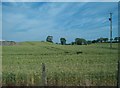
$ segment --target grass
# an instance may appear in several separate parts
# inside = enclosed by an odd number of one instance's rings
[[[3,56],[2,62],[3,76],[3,85],[42,85],[41,78],[41,63],[45,63],[46,67],[47,81],[47,85],[55,85],[62,86],[60,85],[73,86],[116,86],[117,80],[116,81],[117,75],[117,71],[118,51],[118,45],[114,43],[112,49],[109,48],[109,44],[105,43],[86,45],[59,45],[43,42],[22,42],[15,46],[3,46],[2,54]]]

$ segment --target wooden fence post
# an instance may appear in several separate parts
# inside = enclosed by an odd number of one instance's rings
[[[58,84],[58,78],[57,73],[54,74],[55,78],[55,86],[59,85]]]
[[[118,74],[117,78],[118,76],[117,81],[117,88],[120,88],[120,59],[118,62],[118,73],[117,76]]]
[[[42,63],[42,85],[45,86],[46,86],[46,68],[44,63]]]

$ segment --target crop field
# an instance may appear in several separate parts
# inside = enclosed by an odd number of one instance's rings
[[[32,86],[38,86],[42,85],[41,78],[41,69],[42,63],[45,63],[46,69],[46,79],[47,85],[52,86],[56,85],[57,86],[116,86],[117,82],[117,72],[118,52],[118,44],[116,43],[113,44],[113,48],[111,49],[109,48],[109,44],[107,43],[101,43],[86,45],[61,45],[53,44],[45,42],[22,42],[17,45],[13,46],[3,46],[2,49],[2,85],[14,85],[21,86],[19,85]]]

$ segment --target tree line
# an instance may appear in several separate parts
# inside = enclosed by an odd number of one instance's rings
[[[95,43],[109,43],[109,41],[110,43],[109,38],[102,38],[102,37],[95,40],[87,40],[83,38],[75,38],[74,42],[72,42],[68,44],[66,44],[66,40],[67,42],[66,38],[62,38],[64,37],[60,38],[60,44],[63,45],[85,45]],[[120,42],[120,37],[116,37],[112,39],[113,44],[114,43],[116,43]],[[53,36],[47,36],[46,41],[49,42],[53,43]],[[57,42],[56,44],[58,44]]]

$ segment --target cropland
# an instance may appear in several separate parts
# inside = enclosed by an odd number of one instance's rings
[[[49,86],[116,86],[117,84],[117,80],[118,52],[118,44],[114,43],[112,48],[111,50],[108,43],[99,43],[87,45],[62,45],[45,42],[19,42],[19,44],[12,46],[3,46],[2,49],[2,85],[13,85],[22,86],[20,85],[29,86],[41,86],[42,84],[41,74],[42,72],[42,63],[44,63],[46,68],[46,84]]]

